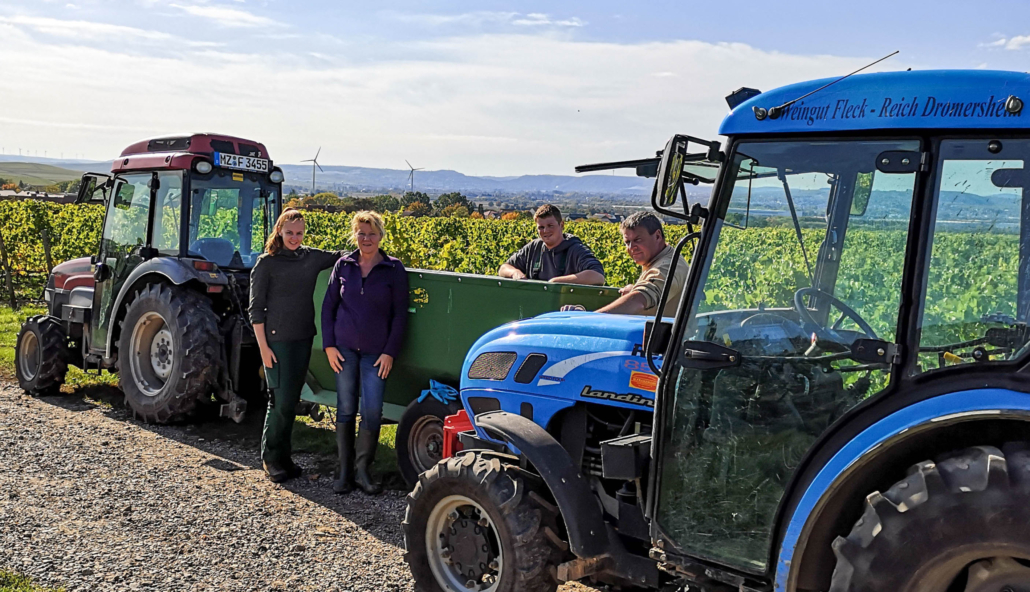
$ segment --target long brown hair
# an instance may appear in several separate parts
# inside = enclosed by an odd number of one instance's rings
[[[288,222],[300,221],[304,222],[304,217],[301,211],[293,208],[288,208],[281,213],[276,222],[272,233],[268,238],[265,245],[266,252],[271,255],[276,255],[284,246],[283,240],[281,235],[284,224]]]

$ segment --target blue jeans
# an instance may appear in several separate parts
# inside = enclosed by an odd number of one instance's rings
[[[336,374],[337,400],[337,423],[343,423],[354,419],[356,413],[360,413],[362,429],[377,431],[381,427],[385,381],[378,376],[378,368],[373,365],[379,356],[344,348],[338,348],[344,359],[342,370]]]

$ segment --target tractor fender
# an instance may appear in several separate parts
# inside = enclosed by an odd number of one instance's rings
[[[1012,418],[1030,420],[1030,395],[1003,388],[984,388],[949,393],[920,401],[891,413],[865,429],[836,452],[820,470],[805,490],[786,524],[775,567],[774,590],[780,592],[790,591],[799,566],[792,565],[799,547],[803,545],[806,533],[821,506],[834,492],[851,469],[907,435],[926,429],[944,426],[950,423],[989,418],[1001,419]]]
[[[522,456],[531,463],[548,487],[558,506],[568,532],[570,549],[579,558],[596,557],[610,552],[611,548],[600,505],[586,480],[567,452],[553,437],[537,424],[523,416],[501,411],[493,411],[476,416],[474,422],[492,436],[515,447]]]
[[[197,270],[193,266],[191,260],[185,260],[169,257],[155,257],[141,263],[129,274],[116,297],[112,310],[112,321],[117,321],[120,317],[119,313],[125,304],[126,299],[131,298],[133,292],[138,281],[148,275],[154,275],[176,286],[192,281],[196,281],[206,285],[228,285],[228,277],[219,269],[210,272]],[[110,329],[107,334],[105,357],[112,357],[115,331]]]

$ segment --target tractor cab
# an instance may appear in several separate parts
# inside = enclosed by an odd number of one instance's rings
[[[790,559],[802,556],[788,540],[792,503],[810,468],[841,431],[869,408],[899,406],[903,398],[929,397],[976,373],[983,383],[1002,380],[1026,355],[1030,341],[1027,319],[1030,255],[1030,194],[1025,193],[1030,140],[1020,97],[1030,93],[1030,77],[1010,73],[902,72],[851,77],[794,102],[829,81],[815,81],[753,96],[732,110],[719,131],[730,138],[710,201],[704,208],[683,206],[701,214],[702,231],[695,247],[688,284],[668,349],[656,406],[650,497],[652,540],[664,558],[678,557],[681,568],[697,560],[761,582],[779,575],[803,589],[841,588],[842,569],[831,587],[832,568],[791,569]],[[674,137],[663,156],[656,192],[671,207],[684,174],[672,164],[680,145]],[[858,519],[859,501],[836,516],[840,536]],[[968,576],[969,563],[940,578],[953,583]],[[825,557],[833,537],[819,541],[808,557]],[[884,486],[905,475],[891,475]]]
[[[277,213],[281,195],[282,171],[274,167],[264,146],[258,143],[226,136],[197,134],[187,137],[166,138],[142,141],[127,147],[113,165],[111,175],[92,173],[84,175],[77,202],[103,202],[108,206],[105,221],[105,240],[145,245],[148,255],[203,258],[223,268],[246,269],[252,267],[263,248],[263,242]],[[157,190],[154,203],[150,202],[151,189]]]

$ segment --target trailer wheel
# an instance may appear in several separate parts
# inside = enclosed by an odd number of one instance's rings
[[[443,428],[445,418],[458,412],[462,407],[457,401],[445,404],[432,397],[428,397],[421,402],[414,401],[407,407],[398,424],[395,447],[397,454],[398,469],[409,488],[414,487],[419,475],[437,464],[443,457]]]
[[[468,451],[443,461],[421,475],[418,483],[408,497],[404,522],[406,559],[419,590],[430,592],[479,592],[553,591],[557,588],[556,567],[561,560],[563,543],[556,533],[557,509],[537,492],[544,486],[491,453]]]
[[[1005,453],[994,447],[978,446],[944,456],[936,462],[925,461],[912,466],[908,476],[883,493],[874,492],[866,498],[863,514],[847,537],[838,537],[832,545],[838,563],[832,576],[830,592],[850,592],[890,590],[900,592],[981,592],[1005,590],[1023,592],[1030,590],[1030,539],[1025,532],[1030,519],[1030,451],[1026,444],[1005,446]]]
[[[15,361],[16,376],[22,389],[34,396],[56,394],[65,380],[68,366],[68,353],[67,336],[63,326],[57,318],[46,315],[39,315],[28,318],[23,324],[16,340]]]
[[[185,288],[156,284],[146,287],[129,306],[122,322],[118,356],[119,381],[128,405],[138,417],[147,422],[165,423],[181,419],[194,409],[199,398],[207,394],[217,379],[222,340],[217,328],[217,319],[209,300]]]

